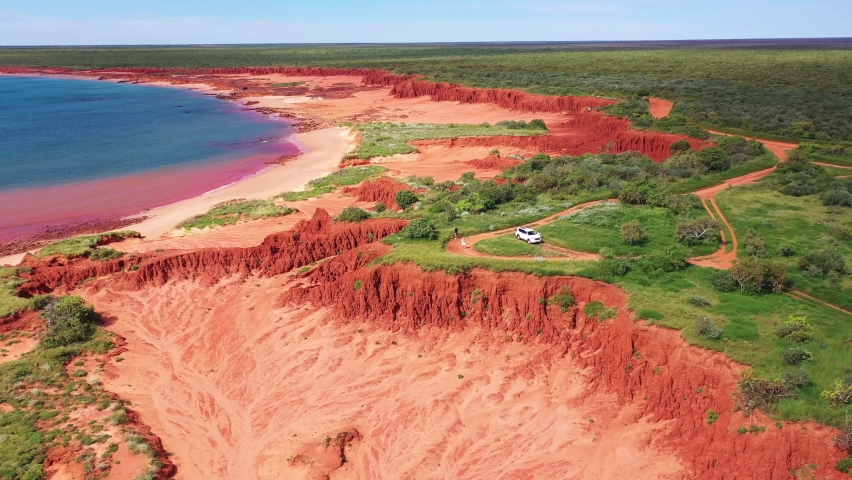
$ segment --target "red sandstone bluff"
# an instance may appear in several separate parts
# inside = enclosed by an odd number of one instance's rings
[[[624,292],[613,286],[577,277],[541,277],[476,270],[457,275],[424,271],[412,264],[376,264],[392,247],[376,241],[403,228],[397,220],[371,220],[356,224],[335,224],[320,210],[292,232],[273,234],[257,247],[203,250],[146,257],[135,271],[126,268],[108,278],[86,283],[78,290],[110,320],[109,328],[128,340],[123,362],[111,364],[106,387],[131,401],[143,420],[160,436],[181,478],[709,478],[789,478],[789,471],[815,465],[817,478],[842,478],[831,466],[844,454],[829,446],[835,431],[812,424],[784,424],[780,429],[760,413],[748,418],[735,411],[731,396],[743,368],[719,354],[686,345],[677,333],[634,322]],[[87,263],[61,265],[49,261],[31,263],[32,288],[48,290],[93,273]],[[594,300],[617,309],[617,319],[601,322],[584,318],[581,307]],[[540,301],[570,287],[578,303],[567,309]],[[737,428],[754,423],[768,426],[764,433],[740,435]],[[721,414],[712,426],[705,421],[708,408]]]

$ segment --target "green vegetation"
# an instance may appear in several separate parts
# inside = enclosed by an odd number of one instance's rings
[[[590,207],[568,215],[541,229],[546,241],[567,248],[594,253],[608,247],[616,256],[634,256],[674,248],[678,243],[676,237],[679,215],[668,208],[626,205],[603,201],[600,205]],[[712,253],[719,249],[718,228],[714,237],[691,246],[693,257]],[[645,233],[632,243],[626,243],[622,236],[622,226],[635,221]],[[707,218],[706,210],[693,208],[683,214]]]
[[[760,184],[726,190],[717,196],[716,201],[736,232],[744,233],[753,230],[763,238],[768,258],[773,263],[783,265],[790,278],[790,287],[852,311],[852,283],[846,267],[852,259],[852,243],[845,232],[852,231],[852,211],[847,207],[823,206],[817,194],[802,196],[789,196],[775,190],[776,180],[770,178]],[[741,248],[740,259],[749,254]]]
[[[452,138],[476,136],[513,135],[533,135],[547,133],[546,128],[542,128],[544,124],[541,120],[533,121],[528,124],[519,122],[501,122],[494,126],[488,124],[476,125],[452,124],[422,124],[366,123],[353,126],[362,136],[359,146],[348,157],[365,159],[390,155],[412,153],[417,150],[408,143],[417,140]]]
[[[495,238],[483,240],[477,243],[473,247],[475,250],[486,254],[511,257],[517,257],[521,256],[536,257],[543,256],[545,257],[558,255],[544,248],[543,244],[529,244],[525,242],[517,240],[513,235],[509,234]]]
[[[714,410],[711,409],[707,411],[706,416],[706,420],[709,426],[710,425],[711,425],[717,421],[719,417],[719,414]]]
[[[17,287],[26,282],[17,275],[27,270],[23,267],[18,267],[12,268],[0,267],[0,319],[20,311],[26,308],[29,304],[28,300],[17,296]]]
[[[395,201],[402,209],[406,209],[412,206],[419,201],[417,195],[413,192],[409,190],[400,190],[395,196]]]
[[[180,223],[175,227],[190,230],[194,228],[201,229],[209,227],[232,225],[240,221],[244,221],[283,216],[290,214],[293,210],[285,206],[279,206],[268,200],[248,200],[241,199],[227,201],[216,205],[206,213],[192,217]]]
[[[352,206],[346,206],[343,210],[335,219],[339,222],[359,222],[371,218],[371,214],[368,212],[360,208]]]
[[[305,191],[295,192],[286,192],[276,196],[286,201],[300,201],[321,196],[328,193],[332,192],[341,187],[359,184],[365,180],[377,177],[387,170],[386,168],[374,165],[353,167],[336,171],[328,175],[311,181],[307,185]]]
[[[587,318],[602,321],[614,318],[617,316],[617,310],[613,307],[606,307],[601,301],[594,301],[584,305],[583,311]]]
[[[0,48],[0,65],[65,66],[74,68],[139,67],[171,67],[184,68],[294,65],[388,69],[397,73],[416,73],[434,80],[480,87],[513,88],[548,95],[594,94],[628,99],[653,95],[675,101],[673,113],[683,115],[691,122],[746,134],[764,134],[801,139],[852,141],[852,97],[848,94],[852,79],[852,54],[844,44],[833,44],[824,50],[784,49],[783,44],[754,50],[735,44],[707,48],[645,44],[574,44],[539,46],[470,46],[466,45],[430,46],[283,46]]]
[[[36,255],[42,257],[59,254],[67,256],[88,256],[94,259],[106,259],[115,258],[114,250],[108,249],[108,253],[95,252],[98,248],[98,246],[107,243],[120,241],[127,238],[137,238],[140,236],[138,232],[132,231],[116,231],[103,234],[78,236],[50,244],[42,248]]]
[[[306,82],[299,81],[295,81],[297,82],[293,82],[277,83],[271,84],[271,87],[294,87],[303,85]]]

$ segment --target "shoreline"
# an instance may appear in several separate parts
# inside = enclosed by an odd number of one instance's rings
[[[243,101],[222,99],[244,110],[282,121],[294,130],[292,134],[280,139],[294,145],[300,152],[284,164],[278,164],[272,161],[256,172],[198,195],[124,216],[103,220],[104,224],[126,222],[131,229],[138,231],[147,239],[157,239],[173,230],[176,224],[193,216],[205,213],[217,203],[237,198],[256,199],[267,199],[282,192],[300,189],[311,180],[331,172],[353,147],[354,137],[350,138],[349,129],[337,127],[301,132],[297,130],[298,118],[287,119],[263,113],[260,109],[245,105]],[[47,244],[80,235],[102,233],[108,230],[95,230],[85,233],[49,237],[49,232],[42,232],[33,236],[9,243],[34,244],[42,240],[43,244],[25,251],[0,257],[0,266],[18,266],[27,253],[33,253]],[[150,87],[171,88],[194,91],[210,96],[217,96],[216,92],[229,91],[202,83],[192,84],[174,84],[166,82],[139,83]],[[96,76],[82,72],[77,75],[65,73],[52,74],[41,72],[19,73],[9,73],[1,72],[2,76],[60,78],[97,81],[120,82],[114,79],[101,79]],[[71,231],[78,229],[81,225],[68,225],[65,229]]]

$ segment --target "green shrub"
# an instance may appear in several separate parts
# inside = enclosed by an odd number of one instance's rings
[[[793,246],[789,244],[784,244],[778,247],[777,254],[782,257],[789,257],[794,255],[795,254],[795,250]]]
[[[822,248],[824,249],[809,252],[804,256],[808,266],[814,266],[825,272],[835,271],[842,274],[846,272],[845,257],[839,252],[832,248]]]
[[[807,386],[811,383],[811,379],[809,371],[802,369],[793,369],[785,371],[781,375],[781,379],[789,388],[802,388]]]
[[[401,190],[396,194],[395,199],[396,203],[403,209],[406,209],[418,202],[419,200],[416,194],[409,190]]]
[[[410,222],[400,233],[405,237],[411,239],[437,239],[439,232],[433,223],[425,219],[417,219]]]
[[[670,149],[671,153],[674,154],[681,152],[686,151],[691,149],[691,145],[687,140],[681,139],[671,144]]]
[[[359,222],[371,218],[370,213],[360,208],[353,206],[346,206],[343,210],[335,219],[339,222]]]
[[[706,420],[709,426],[713,424],[718,420],[720,416],[715,410],[711,409],[709,409],[706,414]]]
[[[559,305],[563,313],[567,312],[576,302],[571,289],[568,285],[560,287],[560,289],[549,299],[548,303],[552,304]]]
[[[687,300],[689,304],[690,304],[697,307],[708,307],[711,305],[709,301],[702,297],[692,296]]]
[[[848,474],[850,473],[850,468],[852,468],[852,457],[846,457],[836,462],[835,469],[843,473]]]
[[[282,216],[290,214],[293,210],[285,206],[278,206],[268,200],[255,200],[235,199],[219,203],[211,208],[207,213],[194,216],[180,223],[175,227],[189,230],[194,228],[201,229],[209,227],[233,225],[242,220],[252,220]]]
[[[645,229],[642,228],[638,220],[635,219],[620,226],[620,236],[627,244],[632,245],[640,242],[645,239],[646,233]]]
[[[588,303],[584,306],[583,311],[587,318],[592,319],[596,319],[599,321],[615,318],[617,315],[617,309],[613,307],[606,307],[601,301],[594,301]]]
[[[746,235],[743,243],[745,252],[749,255],[756,258],[763,258],[767,256],[767,252],[764,239],[758,232],[753,229],[749,229]]]
[[[68,296],[56,300],[45,306],[41,314],[47,323],[47,332],[40,345],[45,348],[53,348],[86,341],[93,335],[98,317],[92,306],[86,304],[82,298],[75,296]]]
[[[776,334],[780,337],[795,343],[804,343],[812,339],[814,334],[813,327],[807,322],[806,317],[797,317],[790,315],[776,330]]]
[[[378,213],[384,212],[387,208],[385,204],[381,202],[380,202],[375,205],[373,210]]]
[[[115,259],[120,257],[124,255],[123,253],[113,249],[109,248],[94,248],[89,255],[89,259],[103,261]]]
[[[852,382],[850,382],[850,378],[847,376],[845,380],[836,379],[831,390],[825,390],[821,392],[820,397],[821,398],[828,401],[831,405],[835,407],[852,403]]]
[[[722,332],[712,319],[706,316],[699,316],[696,320],[696,330],[698,334],[712,340],[718,340],[722,337]]]
[[[737,283],[731,276],[729,272],[720,270],[713,273],[711,281],[718,292],[728,292],[735,291],[738,287]]]
[[[807,350],[803,348],[799,347],[792,347],[787,349],[782,353],[782,357],[785,364],[790,365],[798,365],[804,362],[812,360],[813,358],[812,354]]]

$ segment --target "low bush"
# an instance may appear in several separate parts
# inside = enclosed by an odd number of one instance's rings
[[[711,305],[709,301],[702,297],[693,296],[688,299],[688,303],[694,306],[699,307],[708,307]]]
[[[698,334],[712,340],[719,340],[722,336],[722,332],[712,319],[706,316],[699,316],[696,320],[696,330]]]
[[[719,419],[719,415],[715,410],[711,409],[707,411],[706,416],[706,420],[709,426],[713,424]]]
[[[109,248],[94,248],[89,255],[89,259],[103,261],[119,258],[124,255],[122,252]]]
[[[560,289],[549,299],[548,303],[551,304],[559,305],[563,313],[567,312],[576,302],[571,289],[568,285],[560,287]]]
[[[406,209],[418,202],[419,200],[416,194],[409,190],[401,190],[396,194],[395,199],[396,203],[403,209]]]
[[[738,286],[737,282],[733,279],[728,271],[721,270],[713,273],[711,281],[718,292],[731,292],[737,290]]]
[[[802,388],[808,386],[811,381],[810,372],[804,369],[792,369],[786,371],[781,374],[781,379],[789,388]]]
[[[789,244],[784,244],[778,247],[777,254],[782,257],[789,257],[794,255],[795,254],[795,250],[793,246]]]
[[[601,301],[594,301],[588,303],[584,306],[583,311],[587,318],[602,321],[615,318],[617,315],[617,309],[613,307],[606,307]]]
[[[796,317],[791,315],[776,330],[776,334],[780,337],[795,343],[804,343],[812,339],[814,333],[813,328],[807,321],[806,317]]]
[[[180,223],[175,227],[189,230],[194,228],[201,229],[209,227],[233,225],[242,220],[254,220],[262,218],[278,217],[290,214],[293,210],[285,206],[278,206],[268,200],[254,200],[236,199],[217,204],[206,213],[194,216]]]
[[[371,218],[370,213],[360,208],[352,206],[346,206],[343,210],[335,219],[339,222],[359,222]]]
[[[638,220],[635,219],[620,226],[620,237],[629,245],[633,245],[640,242],[645,239],[646,233],[645,229],[642,228]]]
[[[437,239],[439,232],[433,223],[425,219],[417,219],[410,222],[400,233],[405,237],[411,239]]]
[[[387,208],[385,204],[381,202],[379,202],[374,206],[373,211],[379,213],[384,212]]]
[[[835,249],[826,247],[820,250],[812,251],[807,253],[804,258],[805,262],[803,267],[813,266],[825,272],[835,271],[841,274],[846,273],[846,265],[844,256]],[[800,263],[800,267],[804,264]]]
[[[790,365],[798,365],[805,362],[813,359],[812,354],[807,350],[803,348],[799,347],[792,347],[785,350],[782,354],[782,358],[785,364]]]
[[[843,405],[848,405],[852,403],[852,378],[851,380],[848,375],[844,380],[836,379],[832,389],[821,392],[820,397],[828,402],[835,407]]]
[[[767,256],[767,251],[765,246],[765,242],[762,235],[760,235],[755,229],[749,229],[746,234],[743,244],[745,252],[749,255],[755,258],[763,258]]]
[[[755,408],[768,408],[773,406],[783,399],[792,397],[793,395],[782,380],[772,380],[760,379],[755,377],[753,371],[749,370],[743,374],[743,377],[738,386],[734,396],[738,407],[749,412]]]
[[[98,317],[92,306],[88,305],[82,298],[75,296],[56,298],[44,307],[41,316],[47,322],[47,332],[40,345],[45,348],[53,348],[83,342],[91,338],[95,331],[95,327]]]

